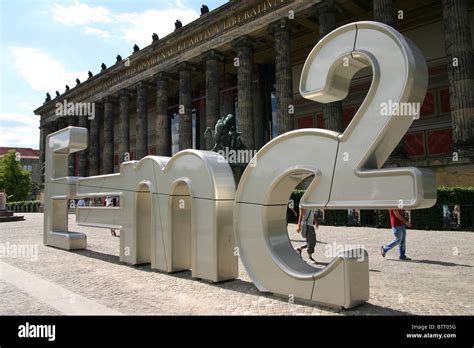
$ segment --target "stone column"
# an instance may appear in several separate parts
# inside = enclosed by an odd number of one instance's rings
[[[337,28],[336,23],[336,10],[334,4],[334,0],[327,0],[321,5],[317,7],[319,16],[319,24],[320,40],[329,33]],[[342,108],[342,101],[326,104],[322,104],[322,108],[324,120],[324,128],[330,130],[341,132],[343,131]]]
[[[87,176],[88,171],[87,166],[87,160],[89,148],[89,145],[86,150],[81,151],[77,153],[78,158],[77,167],[78,165],[77,175],[83,177]],[[78,118],[78,126],[84,128],[88,129],[88,118],[85,116],[81,116],[79,117]]]
[[[373,0],[373,8],[374,20],[388,25],[394,27],[393,4],[393,0]],[[391,157],[401,157],[406,158],[406,153],[405,146],[403,138],[396,147],[392,153]]]
[[[378,22],[379,22],[392,26],[394,25],[393,8],[393,0],[373,0],[373,4],[374,20]]]
[[[156,75],[157,98],[156,103],[157,110],[156,117],[156,152],[157,156],[171,156],[170,120],[168,113],[168,97],[169,79],[169,75],[163,72]]]
[[[250,150],[255,149],[254,136],[254,126],[253,103],[252,89],[253,69],[253,41],[248,36],[243,36],[231,42],[237,51],[238,60],[239,64],[237,68],[238,78],[238,117],[237,122],[239,130],[243,133],[241,137],[244,145]]]
[[[191,76],[192,66],[188,63],[185,62],[180,64],[178,68],[179,74],[179,112],[180,116],[179,131],[179,150],[189,149],[193,147],[192,138],[192,85]]]
[[[274,35],[275,59],[275,78],[277,109],[278,135],[280,135],[294,129],[294,115],[293,92],[293,76],[291,60],[291,46],[290,42],[291,28],[288,20],[284,19],[270,25],[269,30]]]
[[[443,0],[443,19],[445,43],[448,66],[448,72],[450,103],[454,146],[458,148],[468,146],[472,148],[474,145],[474,55],[472,45],[470,22],[468,8],[468,0]]]
[[[202,58],[206,66],[206,108],[205,123],[201,129],[203,134],[207,127],[211,127],[213,129],[220,115],[220,97],[219,95],[220,85],[219,66],[221,61],[223,61],[223,56],[218,52],[214,50],[206,51]],[[206,149],[208,150],[212,149],[213,145],[211,139],[206,138]]]
[[[264,145],[264,133],[263,128],[264,116],[264,88],[260,72],[260,66],[255,64],[254,69],[253,91],[254,103],[254,135],[255,149],[258,150]]]
[[[148,155],[148,90],[148,86],[145,82],[140,82],[137,86],[137,108],[136,131],[136,159],[139,160]]]
[[[90,121],[89,142],[88,150],[89,162],[89,176],[95,176],[100,174],[100,170],[99,161],[101,151],[100,146],[100,124],[103,118],[104,107],[102,103],[95,102],[95,117]]]
[[[116,98],[112,97],[106,97],[105,101],[104,112],[104,136],[103,153],[102,157],[104,174],[110,174],[114,173],[114,116],[115,110]]]
[[[119,132],[118,140],[119,142],[118,146],[119,165],[123,162],[131,160],[130,156],[130,94],[127,90],[123,90],[119,92]]]

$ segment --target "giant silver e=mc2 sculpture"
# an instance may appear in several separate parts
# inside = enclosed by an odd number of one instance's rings
[[[432,206],[436,200],[434,174],[415,168],[381,169],[383,164],[406,132],[417,115],[381,115],[380,108],[383,103],[422,103],[427,87],[427,66],[421,53],[412,43],[391,27],[376,22],[357,22],[341,27],[324,37],[311,52],[303,69],[300,85],[301,96],[314,101],[326,103],[344,99],[347,95],[351,80],[356,73],[366,67],[372,67],[373,81],[367,96],[351,123],[342,134],[322,129],[298,130],[281,135],[264,146],[253,161],[256,165],[247,167],[236,190],[230,165],[218,153],[185,149],[172,158],[149,156],[141,160],[123,163],[118,174],[81,178],[67,178],[67,154],[87,148],[87,129],[70,127],[47,136],[47,149],[44,244],[68,250],[86,248],[85,234],[69,232],[67,226],[67,199],[113,195],[120,196],[120,207],[77,207],[76,218],[78,225],[120,229],[120,261],[130,264],[151,263],[152,268],[167,272],[191,269],[193,277],[216,282],[237,277],[237,256],[241,258],[247,272],[259,290],[332,306],[350,308],[369,300],[368,254],[364,249],[341,252],[323,269],[313,268],[296,255],[288,236],[286,226],[286,206],[292,191],[302,180],[312,176],[312,181],[300,204],[305,208],[344,209],[348,208],[383,209],[400,207],[418,209]]]

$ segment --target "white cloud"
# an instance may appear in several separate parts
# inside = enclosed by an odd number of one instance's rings
[[[38,148],[39,140],[39,117],[31,115],[31,116],[15,113],[10,113],[0,112],[0,128],[2,136],[0,138],[0,146],[9,147],[25,147]]]
[[[100,29],[87,26],[84,27],[84,32],[87,34],[94,34],[100,37],[105,38],[109,38],[110,36],[110,35],[107,31]]]
[[[44,92],[49,91],[51,92],[57,90],[63,93],[66,83],[71,87],[75,86],[75,79],[85,80],[87,77],[87,72],[80,71],[74,72],[67,71],[62,63],[36,49],[28,47],[10,47],[13,58],[14,64],[18,74],[29,84],[32,89]]]
[[[31,116],[15,113],[0,112],[0,120],[2,123],[7,121],[12,122],[20,123],[24,125],[30,126],[34,126],[38,127],[38,116],[31,115]]]
[[[91,6],[74,0],[74,4],[69,6],[65,6],[58,4],[54,4],[52,10],[53,19],[60,23],[73,26],[76,25],[87,25],[93,23],[108,23],[112,22],[110,15],[110,10],[102,6]]]
[[[174,31],[174,23],[178,18],[185,25],[199,17],[198,13],[192,9],[186,7],[181,0],[176,0],[171,8],[160,10],[151,9],[143,12],[131,12],[115,13],[108,9],[102,6],[90,6],[76,0],[72,5],[64,5],[54,4],[52,11],[52,15],[54,20],[60,23],[71,26],[83,26],[86,34],[96,35],[102,38],[107,38],[111,37],[109,32],[100,28],[88,26],[93,23],[99,24],[104,23],[110,23],[109,26],[114,28],[114,32],[120,33],[121,38],[130,43],[136,43],[141,47],[145,47],[151,43],[151,37],[152,33],[157,33],[161,38]]]
[[[198,17],[197,13],[191,9],[184,9],[176,8],[162,11],[156,10],[149,10],[139,13],[122,13],[117,16],[121,25],[123,34],[122,38],[131,43],[136,43],[143,47],[149,45],[151,42],[151,37],[152,33],[156,33],[162,38],[174,30],[174,22],[178,19],[185,25]]]
[[[186,7],[182,2],[181,0],[176,0],[176,4],[179,8],[183,9],[187,8]]]

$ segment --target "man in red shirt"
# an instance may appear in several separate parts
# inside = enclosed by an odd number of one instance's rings
[[[411,227],[411,224],[405,218],[405,210],[399,209],[397,210],[390,210],[390,219],[393,235],[394,233],[395,238],[390,244],[381,247],[381,253],[382,257],[385,257],[386,253],[393,248],[399,244],[400,257],[398,258],[401,260],[412,260],[405,255],[406,249],[406,227]]]

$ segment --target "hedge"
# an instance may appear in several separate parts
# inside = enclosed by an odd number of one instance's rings
[[[17,202],[8,202],[7,205],[7,209],[11,211],[18,212],[39,212],[40,205],[40,201],[19,201]]]
[[[443,224],[443,205],[460,205],[461,213],[461,229],[470,230],[474,230],[474,187],[439,187],[437,191],[438,197],[436,205],[429,209],[411,210],[411,218],[414,229],[426,229],[439,230],[446,229]],[[387,210],[361,210],[361,225],[385,228],[390,227],[389,215]],[[325,209],[325,219],[319,222],[324,225],[337,226],[348,226],[348,217],[347,210],[331,210]],[[17,212],[39,212],[40,201],[22,201],[20,202],[7,202],[7,209]],[[305,191],[301,190],[295,190],[290,197],[294,203],[294,209],[299,214],[299,205],[301,198]],[[289,222],[295,223],[297,219],[292,212],[288,210],[287,217]]]
[[[474,187],[439,187],[437,190],[437,203],[433,207],[426,209],[411,210],[411,218],[412,224],[414,229],[424,229],[439,230],[448,229],[443,224],[443,205],[453,206],[459,204],[461,212],[461,229],[473,231],[474,227]],[[388,210],[361,210],[361,226],[371,226],[385,228],[390,227],[390,223]],[[325,220],[319,222],[323,225],[338,226],[348,226],[348,217],[347,210],[331,210],[325,209]],[[300,200],[305,191],[296,189],[291,196],[295,209],[298,213],[298,208]],[[289,222],[296,222],[297,218],[290,211],[287,215]]]
[[[439,187],[437,192],[438,198],[436,205],[432,208],[412,211],[412,223],[414,228],[423,229],[444,229],[443,222],[443,205],[459,205],[461,212],[461,229],[473,230],[474,224],[474,187]]]

